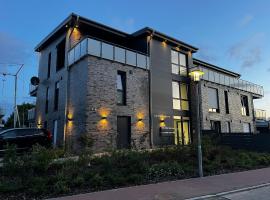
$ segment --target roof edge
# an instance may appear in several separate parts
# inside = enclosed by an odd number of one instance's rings
[[[193,58],[193,62],[197,62],[196,63],[204,65],[215,70],[220,71],[224,73],[229,74],[237,78],[240,78],[241,76],[241,75],[237,73],[226,69],[212,64],[195,58]]]

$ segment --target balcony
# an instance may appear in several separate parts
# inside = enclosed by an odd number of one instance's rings
[[[86,38],[82,40],[71,49],[68,53],[68,65],[71,66],[82,58],[87,55],[90,55],[102,58],[132,66],[137,67],[144,69],[149,69],[149,57],[141,53],[122,47],[118,46],[114,44],[110,44],[106,42],[101,41],[90,38]]]
[[[36,97],[37,93],[38,85],[32,85],[30,82],[29,88],[29,92],[30,96],[35,97]]]
[[[202,79],[208,81],[219,84],[227,86],[232,88],[241,90],[243,91],[252,93],[254,98],[262,98],[264,95],[264,91],[262,86],[246,81],[242,80],[238,78],[234,78],[234,77],[219,73],[212,70],[207,69],[203,67],[202,68],[204,74],[202,77]]]

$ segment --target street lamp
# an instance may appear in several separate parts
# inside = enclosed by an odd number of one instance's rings
[[[196,127],[197,141],[198,159],[198,166],[199,176],[202,177],[203,177],[203,173],[202,158],[201,138],[200,121],[200,113],[199,88],[199,82],[201,78],[201,77],[204,73],[201,69],[197,67],[193,67],[190,72],[189,74],[192,79],[195,83],[197,100],[196,103],[196,108],[197,106],[196,113],[196,122],[197,120]]]

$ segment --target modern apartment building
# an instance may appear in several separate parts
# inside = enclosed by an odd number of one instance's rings
[[[134,148],[138,149],[177,144],[182,145],[191,143],[194,130],[196,110],[195,103],[198,97],[200,101],[200,117],[202,130],[214,130],[218,132],[254,132],[254,114],[253,99],[263,97],[263,87],[241,80],[238,74],[208,63],[193,58],[193,54],[197,52],[198,48],[147,27],[131,34],[125,33],[74,14],[72,14],[50,33],[35,49],[40,54],[39,65],[39,85],[31,88],[30,94],[37,97],[36,114],[36,120],[37,126],[48,128],[53,132],[55,145],[71,144],[74,149],[79,147],[78,139],[84,134],[88,134],[93,138],[95,152],[113,148]],[[190,70],[193,66],[198,66],[205,72],[199,85],[199,95],[196,95],[193,82],[188,75]]]

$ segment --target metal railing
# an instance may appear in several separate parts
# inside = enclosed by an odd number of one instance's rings
[[[72,48],[69,50],[68,55],[68,64],[69,66],[73,64],[79,60],[86,55],[90,55],[114,61],[133,66],[145,69],[149,69],[149,58],[148,56],[141,53],[139,53],[135,51],[127,49],[127,48],[101,41],[87,37],[82,40]]]
[[[204,74],[202,77],[202,79],[219,84],[224,85],[237,89],[249,92],[259,96],[262,97],[264,96],[264,91],[262,86],[246,81],[241,79],[232,77],[221,73],[216,72],[212,70],[207,69],[203,67],[202,68]]]

